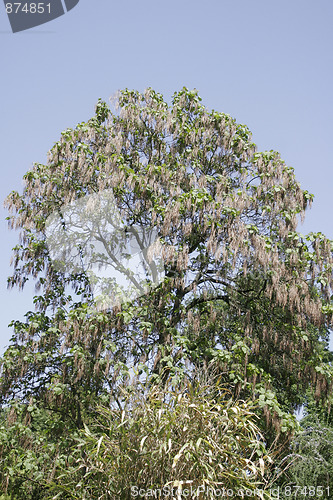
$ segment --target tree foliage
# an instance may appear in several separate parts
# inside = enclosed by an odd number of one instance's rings
[[[20,242],[14,249],[13,263],[14,271],[8,285],[22,288],[29,278],[34,278],[40,294],[35,297],[36,311],[27,313],[26,322],[15,321],[12,341],[1,362],[0,392],[3,404],[37,402],[40,408],[61,415],[68,429],[80,429],[97,403],[121,402],[121,385],[131,366],[163,386],[169,380],[191,379],[193,373],[203,370],[220,375],[222,383],[234,397],[258,399],[260,405],[261,427],[268,443],[278,440],[287,442],[297,426],[292,412],[304,402],[306,390],[313,391],[317,399],[324,398],[331,392],[332,370],[327,358],[328,333],[333,319],[332,292],[332,242],[321,233],[299,234],[297,225],[314,197],[300,187],[291,168],[274,151],[258,152],[248,129],[226,114],[207,110],[196,92],[184,88],[175,94],[170,105],[151,88],[143,93],[127,90],[121,91],[114,111],[100,100],[93,118],[73,129],[65,130],[50,152],[47,165],[37,164],[24,176],[25,186],[22,194],[13,191],[7,198],[10,226],[21,230]],[[165,272],[163,281],[149,292],[126,303],[106,309],[97,309],[88,273],[75,269],[69,272],[54,265],[46,241],[47,219],[56,212],[62,218],[66,207],[80,199],[112,189],[125,228],[153,229],[159,237]]]

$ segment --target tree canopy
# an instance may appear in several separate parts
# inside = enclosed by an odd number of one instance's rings
[[[287,443],[297,426],[293,411],[306,402],[307,391],[329,403],[332,386],[331,356],[328,349],[329,330],[333,321],[332,288],[333,243],[321,233],[300,234],[297,229],[314,196],[301,188],[291,167],[287,166],[276,151],[258,152],[247,127],[226,114],[207,109],[196,92],[184,88],[174,94],[170,104],[151,88],[142,93],[126,90],[120,92],[114,109],[99,99],[93,118],[63,132],[49,153],[47,165],[37,164],[24,176],[25,185],[23,193],[12,192],[7,199],[10,227],[20,229],[20,242],[14,249],[13,274],[7,283],[20,288],[32,277],[40,294],[35,297],[36,310],[27,313],[25,322],[15,321],[12,341],[1,361],[0,395],[3,405],[37,405],[74,428],[81,429],[97,403],[122,406],[123,383],[135,374],[165,388],[170,380],[175,387],[185,379],[194,382],[200,372],[218,381],[233,397],[258,401],[261,428],[267,443]],[[98,266],[122,273],[142,291],[133,295],[123,293],[121,301],[104,302],[96,298],[96,289],[109,296],[116,279],[104,279],[96,270]],[[90,214],[101,214],[90,228],[99,246],[90,254],[87,239],[81,238],[86,226],[80,225],[80,234],[71,239],[67,229],[72,212],[82,212],[82,207],[90,206]],[[69,249],[61,257],[63,265],[57,265],[51,251],[52,223],[58,225]],[[142,255],[144,277],[140,283],[132,267],[126,264],[131,257],[129,247],[133,242]],[[158,242],[155,252],[164,271],[158,274],[152,256],[146,250],[153,241]],[[118,214],[101,202],[104,193],[110,193]],[[88,273],[87,264],[96,258],[95,274]],[[111,225],[119,236],[107,237],[107,224]],[[116,258],[115,245],[125,260]]]

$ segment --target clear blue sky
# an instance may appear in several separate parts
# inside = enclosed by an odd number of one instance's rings
[[[0,37],[1,75],[0,84],[1,202],[12,189],[20,190],[22,175],[36,162],[45,162],[47,151],[59,137],[61,131],[91,117],[98,97],[107,99],[119,89],[126,87],[142,90],[150,85],[169,99],[174,91],[184,86],[197,89],[207,107],[228,113],[249,126],[259,150],[277,149],[285,161],[294,168],[302,187],[315,194],[315,201],[300,232],[321,231],[333,239],[332,189],[333,183],[332,136],[333,132],[333,50],[333,0],[280,0],[276,2],[264,0],[166,0],[81,0],[73,10],[54,21],[29,31],[12,34],[3,3],[0,4]],[[11,334],[7,326],[11,319],[22,319],[24,313],[32,308],[33,287],[28,286],[24,292],[6,291],[6,278],[11,272],[9,262],[12,246],[16,245],[18,234],[7,231],[6,212],[1,210],[0,288],[1,298],[0,332],[0,353],[8,343]]]

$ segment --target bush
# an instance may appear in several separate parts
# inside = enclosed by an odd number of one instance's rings
[[[53,498],[60,498],[63,493],[72,491],[73,498],[124,499],[134,498],[139,489],[162,495],[161,490],[169,491],[173,488],[179,493],[185,489],[191,490],[191,498],[216,498],[213,489],[230,488],[234,491],[247,489],[253,499],[256,488],[265,488],[267,474],[272,460],[268,455],[255,420],[252,402],[232,401],[228,393],[219,390],[213,401],[205,395],[205,389],[197,390],[190,385],[182,390],[151,388],[145,398],[143,388],[128,394],[124,409],[112,409],[99,406],[97,419],[90,427],[86,426],[74,452],[75,464],[64,472],[52,486],[57,495]],[[268,493],[264,493],[262,498],[269,498]]]
[[[282,493],[286,486],[290,486],[294,494],[292,498],[299,499],[303,499],[311,496],[325,500],[332,498],[333,486],[333,452],[332,448],[333,436],[333,430],[332,426],[324,424],[315,416],[303,418],[301,423],[303,428],[301,432],[294,438],[292,447],[293,452],[290,458],[291,465],[288,469],[286,476],[287,479],[282,488]],[[287,498],[286,494],[280,498]]]

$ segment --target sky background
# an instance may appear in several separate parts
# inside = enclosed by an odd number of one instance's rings
[[[196,88],[208,108],[227,113],[249,126],[259,150],[278,150],[288,165],[292,166],[303,188],[315,194],[315,199],[300,232],[321,231],[333,240],[333,221],[332,204],[333,170],[332,148],[333,120],[333,4],[332,0],[280,0],[276,2],[264,0],[167,0],[80,0],[79,4],[67,14],[42,26],[13,35],[2,1],[0,5],[0,56],[1,60],[0,97],[0,150],[1,172],[0,194],[1,204],[9,191],[22,189],[22,176],[36,162],[46,163],[46,153],[59,138],[61,131],[91,117],[99,97],[106,100],[118,90],[126,87],[141,91],[150,86],[170,100],[173,92],[184,86]],[[11,249],[18,241],[18,234],[7,229],[6,212],[1,208],[0,290],[1,298],[0,331],[0,354],[9,342],[11,331],[7,325],[13,319],[22,319],[25,312],[32,309],[33,286],[28,285],[23,292],[7,291],[6,280],[11,273],[10,264]]]

